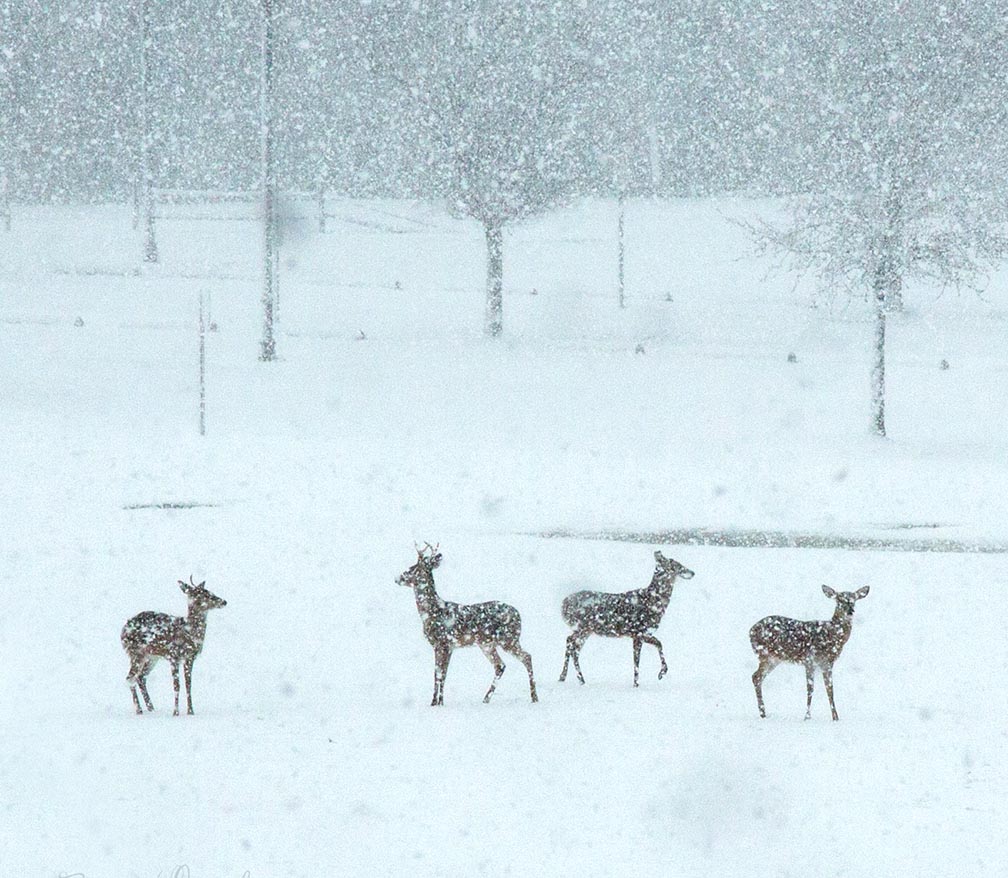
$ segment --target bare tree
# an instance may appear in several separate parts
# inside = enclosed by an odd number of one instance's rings
[[[885,436],[885,363],[887,314],[902,308],[904,281],[916,279],[961,286],[976,282],[1008,249],[1000,230],[1005,206],[976,174],[976,165],[968,159],[1004,108],[1004,27],[985,33],[977,17],[950,13],[946,7],[864,1],[835,7],[818,26],[792,35],[792,71],[775,96],[782,109],[782,134],[799,145],[803,193],[792,199],[786,223],[760,222],[753,228],[764,248],[784,254],[792,267],[816,271],[825,290],[862,296],[871,302],[874,318],[874,357],[871,373],[872,430]]]
[[[581,83],[591,74],[586,53],[578,48],[579,27],[573,6],[541,0],[517,4],[483,0],[384,3],[374,14],[369,36],[372,70],[398,91],[405,136],[415,138],[417,161],[414,183],[417,192],[444,198],[452,210],[478,221],[483,227],[487,253],[486,335],[498,337],[503,331],[503,234],[506,226],[556,206],[573,193],[578,182],[586,139],[580,124]]]

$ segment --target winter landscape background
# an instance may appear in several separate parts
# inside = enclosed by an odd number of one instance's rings
[[[0,863],[22,875],[613,875],[645,870],[674,875],[1000,875],[1004,871],[1008,646],[999,609],[1008,574],[1005,219],[1004,16],[995,4],[862,3],[820,11],[792,2],[749,9],[713,4],[491,4],[114,3],[0,4],[0,177],[0,351],[3,559]],[[492,670],[477,649],[454,654],[442,709],[429,708],[434,666],[410,592],[394,583],[424,541],[441,544],[437,588],[450,601],[504,600],[520,609],[541,699],[530,705],[524,671],[513,658],[489,706],[481,703]],[[646,586],[658,547],[697,573],[677,584],[660,631],[670,671],[659,683],[657,656],[646,646],[635,691],[629,642],[591,639],[581,655],[587,684],[557,683],[567,633],[559,603],[576,588],[620,590]],[[192,575],[229,603],[213,613],[194,673],[195,717],[172,718],[167,667],[150,675],[155,714],[134,715],[118,631],[138,610],[186,611],[175,581]],[[819,586],[870,587],[834,674],[839,723],[831,722],[821,679],[806,723],[802,669],[783,665],[764,682],[768,719],[757,717],[748,626],[771,612],[812,620],[833,612]],[[204,303],[206,434],[200,435],[199,300]],[[263,69],[263,9],[274,15],[274,69]],[[264,215],[271,218],[273,287],[264,283]],[[266,314],[271,313],[275,359],[263,360]],[[818,536],[831,548],[768,548]],[[147,11],[146,61],[135,51]]]

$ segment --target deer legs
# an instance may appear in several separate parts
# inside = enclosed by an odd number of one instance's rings
[[[154,709],[146,687],[146,677],[155,662],[149,660],[145,662],[131,662],[131,667],[127,679],[137,714],[142,715],[143,711],[137,693],[137,687],[142,695],[148,711],[153,711]]]
[[[518,644],[503,644],[489,643],[478,645],[494,669],[494,676],[483,702],[488,704],[506,668],[498,650],[498,646],[512,654],[522,662],[528,672],[531,698],[533,702],[538,702],[534,678],[531,655]],[[434,693],[431,706],[443,705],[444,682],[452,651],[451,647],[439,645],[435,649]]]
[[[564,665],[559,679],[560,683],[565,681],[567,674],[569,661],[573,660],[578,679],[581,684],[585,683],[579,664],[579,656],[580,650],[584,643],[586,637],[575,632],[567,637]]]
[[[191,692],[191,680],[193,661],[190,659],[183,662],[183,668],[187,699],[187,711],[188,715],[194,715]]]
[[[174,697],[174,705],[173,716],[179,716],[179,692],[180,688],[179,679],[179,667],[177,661],[171,661],[171,669]]]
[[[763,680],[778,663],[769,657],[765,656],[760,659],[758,669],[753,673],[752,678],[756,694],[759,712],[761,719],[766,717],[762,692],[762,684]]]
[[[147,668],[140,676],[138,680],[138,685],[148,711],[153,711],[154,707],[148,693],[146,685],[146,678],[149,668]],[[135,692],[134,693],[134,701],[136,701]]]
[[[832,665],[822,665],[821,670],[831,710],[832,718],[835,722],[839,719],[834,701],[832,679]],[[814,670],[814,665],[811,663],[806,663],[806,671],[808,698],[807,711],[805,719],[810,719],[811,713],[811,701],[813,688]]]
[[[832,715],[832,719],[836,722],[839,718],[834,702],[832,679],[832,667],[823,667],[822,672],[825,686],[830,704]]]
[[[760,660],[759,666],[752,676],[759,712],[762,719],[766,716],[762,692],[762,683],[765,678],[780,662],[768,656],[763,656]],[[811,719],[811,705],[814,688],[814,675],[816,666],[814,662],[803,662],[806,674],[807,703],[806,720]],[[838,715],[834,704],[831,666],[822,666],[821,670],[827,694],[829,699],[833,720],[838,720]]]
[[[480,644],[480,649],[494,668],[495,675],[487,692],[483,700],[485,704],[488,703],[495,689],[497,683],[503,674],[506,666],[504,664],[494,644]]]
[[[431,706],[436,706],[443,705],[443,697],[444,681],[451,655],[452,650],[446,646],[435,646],[434,692]]]
[[[805,665],[807,690],[807,711],[805,717],[806,721],[811,718],[811,706],[814,684],[814,664],[810,661],[805,661]]]
[[[638,686],[640,656],[643,643],[652,645],[658,650],[661,666],[658,676],[659,681],[667,674],[668,668],[661,643],[658,638],[650,634],[641,633],[632,635],[634,667],[634,687]],[[569,635],[566,642],[565,658],[559,681],[564,682],[567,675],[569,664],[572,660],[580,684],[585,682],[579,663],[579,655],[588,634],[579,631],[575,631]]]
[[[527,670],[529,678],[531,702],[538,702],[534,678],[531,655],[522,649],[520,645],[516,644],[505,648],[519,659],[523,663]]]
[[[187,703],[187,712],[190,716],[194,714],[192,702],[191,689],[191,676],[193,663],[191,659],[182,661],[184,680],[186,689]],[[179,672],[179,661],[171,661],[171,668],[174,696],[174,705],[173,716],[179,716],[179,697],[180,693]],[[145,696],[146,696],[145,686],[141,683]]]
[[[657,647],[661,663],[661,668],[658,674],[659,681],[666,675],[668,670],[661,643],[657,638],[652,635],[646,634],[641,634],[633,637],[634,671],[634,687],[638,687],[639,661],[643,642]]]

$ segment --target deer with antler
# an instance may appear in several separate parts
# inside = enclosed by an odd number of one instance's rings
[[[452,653],[456,648],[477,645],[494,667],[494,678],[484,698],[485,703],[489,701],[505,669],[498,650],[503,650],[517,657],[527,668],[532,703],[537,701],[531,656],[520,645],[521,621],[519,612],[511,605],[496,601],[465,605],[442,600],[434,587],[433,570],[440,565],[442,558],[437,547],[426,543],[424,548],[417,547],[417,561],[397,578],[397,584],[412,587],[425,636],[434,649],[434,692],[431,706],[443,705],[444,681]]]
[[[189,715],[193,714],[191,683],[192,666],[196,657],[202,650],[206,629],[206,618],[209,610],[226,606],[226,601],[207,590],[204,581],[197,585],[191,575],[189,584],[179,580],[178,584],[188,600],[188,613],[185,618],[152,611],[141,612],[128,620],[121,631],[121,642],[130,660],[130,669],[127,678],[137,715],[143,713],[137,693],[138,686],[148,711],[154,710],[146,685],[146,678],[159,658],[167,658],[171,666],[174,692],[174,715],[179,716],[179,664],[183,667]]]
[[[832,680],[832,668],[851,634],[855,603],[869,594],[869,585],[852,592],[838,592],[826,585],[822,585],[823,594],[836,601],[835,613],[829,621],[803,621],[781,616],[768,616],[756,623],[750,630],[750,641],[759,661],[759,666],[752,676],[760,717],[766,717],[761,683],[774,667],[783,662],[801,664],[805,666],[807,687],[807,708],[805,719],[810,719],[815,667],[821,670],[834,722],[839,718],[835,707]]]

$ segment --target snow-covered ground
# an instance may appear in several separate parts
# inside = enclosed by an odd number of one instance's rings
[[[943,537],[990,546],[1008,540],[1007,272],[980,295],[908,288],[908,312],[890,323],[888,441],[868,435],[869,326],[864,304],[814,299],[810,280],[767,273],[733,218],[755,209],[738,202],[632,203],[627,222],[627,309],[615,306],[615,206],[587,203],[513,230],[506,239],[505,339],[482,338],[483,254],[480,229],[421,204],[335,202],[328,233],[291,223],[283,250],[277,364],[257,363],[260,317],[255,226],[179,219],[159,225],[160,265],[144,267],[126,208],[15,208],[13,231],[0,234],[0,385],[3,389],[0,575],[3,583],[0,784],[0,865],[9,875],[169,876],[182,866],[201,876],[434,875],[1004,875],[1005,862],[1008,637],[999,611],[1008,581],[1008,555],[664,546],[697,575],[677,585],[661,630],[670,674],[659,683],[657,655],[645,646],[640,689],[633,690],[630,642],[590,639],[581,657],[587,685],[557,683],[567,631],[558,606],[577,587],[623,590],[649,582],[654,545],[538,537],[550,529],[647,531],[693,527],[748,528],[837,535]],[[438,590],[453,601],[505,600],[520,608],[541,698],[530,705],[524,670],[513,658],[491,704],[480,703],[492,671],[477,649],[455,653],[441,710],[429,708],[434,667],[410,591],[394,583],[425,540],[441,543]],[[168,667],[150,676],[156,714],[134,716],[118,634],[124,619],[143,609],[185,612],[176,581],[193,574],[229,603],[210,615],[206,644],[194,670],[195,718],[171,718]],[[819,585],[871,587],[834,675],[840,723],[834,723],[819,679],[810,722],[804,722],[804,672],[781,666],[764,683],[769,719],[756,716],[748,626],[770,612],[819,619],[833,612]],[[198,436],[197,300],[202,291],[220,330],[207,336],[207,436]]]

